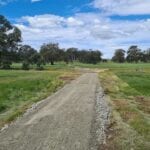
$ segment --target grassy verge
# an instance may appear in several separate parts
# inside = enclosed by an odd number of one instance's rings
[[[126,68],[113,68],[110,70],[100,73],[100,79],[102,84],[104,88],[105,93],[109,95],[110,97],[110,102],[112,106],[113,110],[112,117],[112,123],[109,128],[110,128],[109,132],[108,133],[108,143],[105,147],[104,149],[108,149],[127,150],[131,149],[142,150],[146,150],[150,149],[150,113],[149,115],[150,109],[150,70],[149,70],[145,66],[145,68],[141,70],[137,70],[134,68],[126,66]]]
[[[44,71],[33,71],[35,70],[27,71],[22,71],[18,70],[18,71],[13,70],[9,70],[3,71],[5,70],[0,70],[0,127],[9,122],[10,122],[23,113],[28,108],[34,103],[46,97],[57,90],[57,88],[63,85],[73,79],[78,75],[75,71],[61,70],[56,70],[52,69],[54,70]]]

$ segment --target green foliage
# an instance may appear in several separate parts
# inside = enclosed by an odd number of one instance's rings
[[[29,70],[30,68],[30,64],[27,62],[23,62],[22,67],[23,70]]]
[[[130,47],[127,52],[127,61],[130,62],[136,62],[136,64],[139,60],[140,62],[141,54],[141,49],[138,48],[138,46],[130,46]]]
[[[16,50],[19,42],[21,42],[21,31],[16,27],[10,24],[10,23],[4,16],[0,15],[0,67],[4,69],[9,69],[12,62],[13,61],[14,53]]]
[[[97,50],[95,51],[91,50],[87,51],[88,50],[83,50],[81,51],[78,52],[79,57],[78,55],[79,58],[78,58],[80,62],[84,63],[95,64],[96,64],[101,61],[102,52],[101,54],[101,52]]]
[[[142,53],[141,61],[144,62],[150,62],[150,48],[146,50]]]
[[[59,51],[60,53],[58,44],[48,43],[50,44],[43,44],[41,47],[40,53],[43,58],[45,63],[49,63],[50,61],[51,65],[54,65],[54,62],[57,61],[58,57],[59,59]]]
[[[76,48],[68,48],[66,51],[64,59],[66,63],[72,62],[76,60],[77,60],[78,56],[78,49]]]
[[[1,64],[1,68],[4,69],[10,69],[10,65],[12,64],[10,60],[6,58],[2,60]]]
[[[28,45],[22,45],[19,49],[18,56],[19,54],[20,61],[25,61],[31,63],[29,64],[35,63],[35,58],[32,56],[34,56],[38,53],[37,52],[35,49]]]
[[[113,59],[112,57],[112,61],[116,62],[121,63],[125,62],[125,50],[121,49],[117,49],[114,54]]]

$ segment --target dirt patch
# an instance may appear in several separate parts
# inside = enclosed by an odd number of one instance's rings
[[[59,79],[65,82],[65,83],[69,83],[71,81],[75,79],[81,75],[81,73],[76,73],[72,72],[68,74],[65,74],[59,77]]]
[[[115,128],[117,127],[117,125],[116,121],[113,121],[112,124],[111,122],[107,128],[106,133],[107,137],[106,135],[106,142],[107,143],[103,144],[100,145],[98,150],[117,150],[118,148],[118,144],[116,142],[116,137],[117,139],[120,135],[120,131],[121,133],[120,129]]]
[[[58,79],[60,79],[64,81],[68,82],[74,79],[76,77],[67,76],[63,76]]]
[[[117,110],[121,110],[127,107],[128,107],[128,103],[127,100],[119,99],[121,100],[113,100],[113,102],[115,105]]]
[[[138,96],[134,98],[136,99],[135,100],[138,104],[138,108],[144,112],[145,113],[146,113],[150,114],[150,99],[143,96]]]
[[[121,115],[122,119],[126,122],[132,121],[133,120],[137,118],[138,118],[138,114],[136,112],[126,111],[124,112],[122,112]]]
[[[128,100],[115,100],[113,101],[116,107],[116,109],[119,113],[120,111],[121,118],[122,116],[123,121],[128,122],[133,120],[138,117],[137,111],[136,113],[134,110],[131,110],[129,105],[127,101]]]

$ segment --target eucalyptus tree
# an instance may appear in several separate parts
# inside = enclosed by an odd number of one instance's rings
[[[51,65],[54,65],[54,62],[59,60],[60,56],[60,49],[58,44],[56,43],[47,43],[49,44],[44,44],[41,46],[40,53],[43,58],[44,62],[47,63],[51,63]]]
[[[20,43],[21,41],[21,31],[16,27],[9,22],[4,16],[0,15],[0,67],[6,69],[10,68],[10,66],[14,58],[13,55],[17,49],[19,41]]]
[[[125,50],[121,49],[116,49],[113,57],[112,56],[112,61],[120,63],[123,63],[125,60]]]
[[[136,63],[140,60],[141,56],[141,49],[137,48],[139,47],[135,45],[131,46],[130,46],[127,52],[127,58],[126,58],[128,62],[136,62]]]

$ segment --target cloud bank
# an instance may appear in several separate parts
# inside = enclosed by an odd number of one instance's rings
[[[150,14],[150,0],[94,0],[92,3],[92,4],[94,7],[99,9],[103,11],[103,13],[105,13],[109,15],[138,15]]]
[[[150,19],[128,20],[123,20],[111,19],[112,16],[116,15],[120,16],[141,15],[150,15],[150,0],[94,0],[88,5],[94,9],[98,9],[98,12],[88,12],[76,13],[67,17],[51,14],[46,14],[31,16],[24,16],[18,19],[15,25],[19,27],[23,34],[23,40],[25,44],[29,44],[35,48],[39,49],[42,44],[48,42],[56,42],[60,43],[60,46],[67,48],[72,46],[77,47],[81,49],[100,49],[103,53],[105,57],[110,58],[112,55],[114,50],[118,48],[122,48],[127,49],[130,45],[135,44],[140,46],[144,49],[150,47]],[[13,0],[0,0],[0,4],[5,4]],[[42,0],[31,0],[32,3],[37,2]]]

